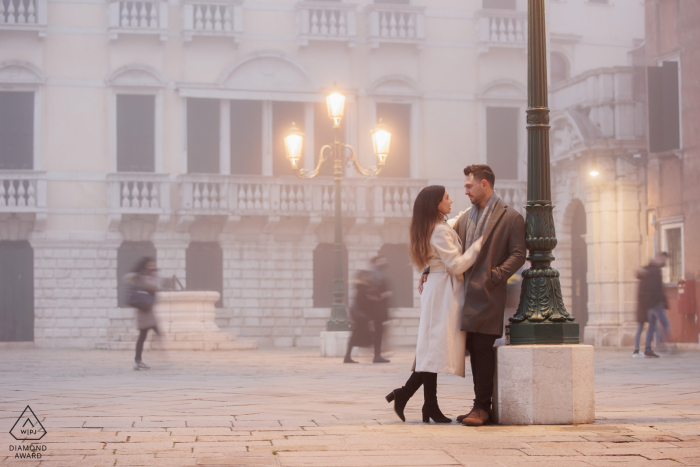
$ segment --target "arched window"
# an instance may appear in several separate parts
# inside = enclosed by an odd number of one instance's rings
[[[216,291],[221,294],[221,298],[216,302],[215,306],[219,308],[223,306],[223,253],[220,245],[216,242],[191,242],[186,251],[186,286],[187,290],[200,291]]]
[[[146,242],[124,241],[120,246],[117,253],[117,275],[118,307],[123,308],[128,308],[126,293],[126,286],[123,279],[126,274],[132,272],[137,262],[144,257],[149,257],[156,258],[156,249],[151,242]]]
[[[320,243],[313,252],[313,308],[328,308],[332,306],[333,300],[333,283],[335,275],[334,248],[334,244],[328,243]],[[347,249],[343,246],[343,268],[345,288],[345,303],[347,306],[348,300],[348,254]]]
[[[567,79],[570,77],[570,73],[569,64],[567,59],[562,53],[556,52],[552,52],[550,62],[551,60],[550,68],[551,66],[551,85]]]
[[[390,301],[391,307],[409,308],[413,308],[413,292],[414,288],[413,271],[413,267],[410,260],[409,251],[409,246],[406,244],[384,244],[378,254],[387,258],[387,263],[386,276],[389,282],[393,295]]]

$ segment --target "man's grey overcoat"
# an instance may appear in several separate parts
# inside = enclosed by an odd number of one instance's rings
[[[526,256],[525,225],[522,215],[498,199],[484,232],[481,250],[473,266],[465,272],[466,294],[461,327],[463,331],[502,336],[503,332],[504,314],[507,295],[507,280],[524,264]],[[469,209],[458,216],[453,226],[464,246]]]

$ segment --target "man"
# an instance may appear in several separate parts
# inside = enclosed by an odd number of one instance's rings
[[[655,358],[660,357],[650,349],[655,331],[658,335],[660,344],[667,341],[670,334],[670,324],[666,314],[667,302],[663,289],[661,268],[665,267],[668,257],[668,253],[660,252],[655,257],[638,275],[639,280],[638,313],[646,313],[646,317],[649,324],[646,337],[644,357]],[[644,322],[640,322],[635,339],[635,350],[633,356],[639,356],[639,339]],[[663,331],[657,328],[657,321],[663,327]]]
[[[502,337],[507,291],[507,281],[525,262],[526,252],[524,219],[517,211],[506,205],[494,191],[495,176],[489,165],[471,165],[464,169],[464,182],[465,192],[473,206],[448,222],[457,232],[462,242],[463,251],[470,247],[474,241],[483,236],[482,248],[473,266],[465,272],[465,301],[461,329],[467,332],[466,346],[469,353],[475,393],[474,405],[470,413],[458,417],[457,421],[467,426],[480,426],[489,421],[490,417],[495,367],[495,354],[493,348],[496,339]],[[419,287],[420,292],[429,272],[427,269],[422,276]]]
[[[379,255],[371,258],[371,285],[374,293],[377,295],[375,305],[375,312],[373,317],[374,327],[374,356],[373,363],[389,363],[390,361],[382,357],[381,353],[381,349],[383,333],[383,323],[389,319],[388,311],[390,299],[392,295],[389,282],[386,278],[385,272],[388,262],[386,257]]]

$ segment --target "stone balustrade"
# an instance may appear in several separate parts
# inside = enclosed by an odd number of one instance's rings
[[[109,33],[110,39],[117,39],[118,35],[126,33],[131,34],[152,34],[159,35],[162,40],[166,40],[168,35],[168,2],[157,0],[145,0],[129,1],[121,0],[119,1],[111,1],[108,8],[108,17]]]
[[[482,10],[477,13],[477,46],[481,52],[485,52],[491,47],[513,47],[525,49],[527,44],[527,13],[519,11],[497,10]]]
[[[300,45],[305,46],[310,40],[323,41],[336,41],[347,42],[349,46],[354,46],[356,38],[356,4],[316,1],[308,1],[296,3],[297,15],[298,41]]]
[[[46,180],[44,172],[26,171],[0,171],[0,212],[33,212],[46,209]]]
[[[194,36],[203,36],[226,37],[234,39],[235,43],[240,42],[242,30],[242,17],[243,13],[242,0],[232,2],[226,1],[196,1],[188,0],[182,5],[183,37],[186,41],[191,41]]]
[[[0,30],[14,30],[37,31],[40,37],[45,37],[47,25],[47,6],[48,0],[0,0]]]
[[[375,48],[381,43],[398,43],[413,44],[421,47],[425,40],[425,8],[406,5],[382,4],[373,4],[368,6],[367,15],[370,45]]]
[[[511,180],[497,180],[496,183],[495,190],[508,206],[512,207],[525,217],[526,212],[524,208],[527,202],[527,181]]]
[[[180,210],[185,214],[204,215],[237,214],[242,215],[310,215],[315,216],[332,215],[334,211],[335,188],[332,178],[318,178],[306,180],[290,177],[265,177],[189,174],[178,177],[180,188]],[[343,180],[341,202],[344,215],[390,217],[411,216],[414,198],[427,182],[423,180],[395,179],[370,179],[348,178]]]

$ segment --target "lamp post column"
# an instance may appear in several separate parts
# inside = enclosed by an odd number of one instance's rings
[[[335,200],[335,228],[334,251],[334,262],[333,301],[330,318],[327,324],[327,331],[350,331],[350,325],[347,315],[345,304],[344,258],[343,251],[342,216],[341,183],[343,172],[344,146],[340,142],[338,136],[338,128],[335,128],[335,140],[333,145]]]
[[[564,307],[558,272],[549,265],[554,259],[552,252],[557,243],[555,231],[551,196],[549,142],[549,117],[547,79],[546,40],[544,0],[528,0],[528,98],[527,121],[528,143],[528,199],[526,207],[526,241],[531,267],[522,273],[523,279],[519,306],[516,314],[510,321],[507,332],[510,337],[510,344],[579,344],[579,326]]]

